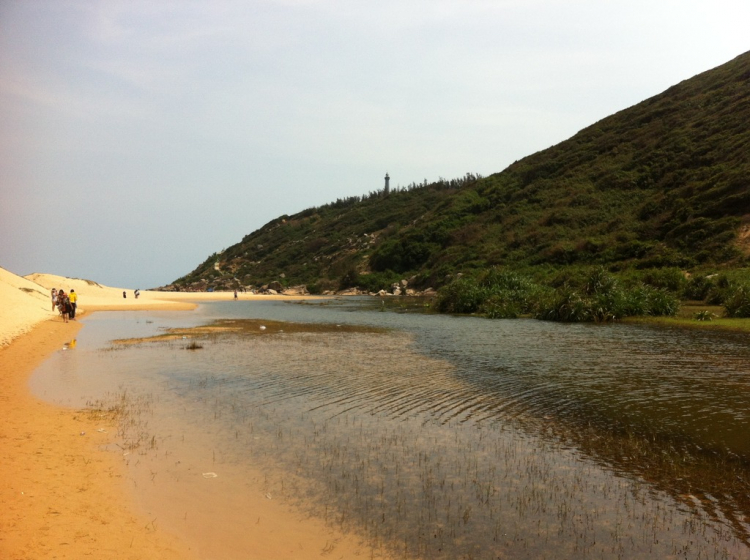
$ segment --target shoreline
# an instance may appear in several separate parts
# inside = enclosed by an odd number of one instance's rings
[[[171,522],[156,509],[170,502],[179,487],[160,484],[152,486],[146,501],[133,490],[133,482],[144,488],[154,479],[135,480],[121,456],[105,449],[116,441],[114,426],[90,410],[78,410],[47,403],[31,394],[28,380],[38,366],[75,337],[83,325],[73,321],[67,324],[56,316],[33,324],[28,332],[14,338],[11,344],[0,347],[0,412],[4,421],[0,427],[0,453],[6,458],[0,470],[0,558],[11,560],[76,559],[88,556],[106,559],[174,559],[195,560],[218,557],[204,546],[206,537],[226,548],[219,557],[273,559],[290,557],[311,560],[335,551],[334,558],[369,558],[368,547],[356,534],[335,533],[318,518],[303,517],[282,502],[266,499],[258,491],[262,473],[242,480],[251,488],[252,499],[231,490],[232,478],[229,467],[212,484],[214,491],[224,485],[226,493],[238,503],[226,502],[219,511],[239,511],[239,505],[250,507],[264,523],[238,529],[234,540],[221,531],[203,535],[203,544],[197,534],[208,529],[218,516],[208,512],[203,516]],[[200,301],[232,301],[233,292],[183,293],[170,300],[157,292],[157,297],[121,298],[122,290],[111,288],[116,297],[82,297],[80,315],[101,311],[194,309]],[[239,300],[265,300],[320,299],[315,297],[246,295]],[[215,493],[189,494],[200,505],[219,505]],[[0,335],[6,325],[0,320]],[[235,482],[245,473],[235,473]],[[382,550],[377,557],[388,557]]]
[[[51,289],[63,289],[69,294],[73,289],[78,297],[79,313],[102,311],[131,310],[135,311],[156,310],[193,310],[203,301],[234,301],[234,292],[164,292],[148,290],[142,291],[139,298],[135,298],[132,290],[105,286],[91,280],[36,273],[20,277],[0,267],[0,299],[4,302],[0,309],[0,348],[6,347],[15,339],[47,320],[58,317],[58,313],[51,308]],[[290,301],[312,299],[329,299],[325,296],[277,295],[238,293],[238,301],[254,301],[273,300]]]
[[[134,491],[127,463],[106,448],[116,441],[116,420],[97,417],[94,411],[68,408],[46,402],[30,393],[29,379],[37,367],[75,337],[83,325],[75,321],[65,322],[50,310],[44,284],[15,277],[0,287],[17,299],[19,285],[23,300],[14,300],[0,320],[0,377],[0,454],[5,458],[0,469],[0,558],[11,560],[76,559],[90,556],[105,559],[197,560],[211,557],[192,530],[150,518],[150,506]],[[261,529],[244,535],[244,543],[234,556],[273,559],[287,557],[292,553],[301,560],[317,558],[335,542],[336,554],[349,558],[370,557],[358,535],[335,532],[320,520],[301,515],[282,503],[263,499],[252,500],[251,508],[266,521]],[[76,279],[53,277],[46,282],[66,288],[73,283],[79,296],[79,317],[98,311],[151,310],[193,310],[202,301],[232,301],[233,293],[185,293],[141,292],[141,298],[121,298],[122,290],[100,286],[79,290]],[[241,294],[239,299],[244,301],[321,299],[321,297]]]
[[[78,559],[89,556],[109,560],[202,560],[213,557],[205,543],[195,536],[213,521],[205,517],[201,526],[181,527],[160,518],[153,510],[157,503],[147,501],[135,491],[130,470],[120,454],[106,450],[116,442],[116,420],[97,418],[94,410],[68,408],[46,402],[31,393],[28,382],[35,369],[77,335],[83,325],[74,321],[65,323],[58,317],[39,324],[0,349],[0,411],[3,421],[0,431],[0,456],[6,458],[0,468],[0,558],[9,560]],[[232,558],[250,557],[271,560],[293,556],[301,560],[319,558],[322,551],[330,549],[347,558],[370,558],[369,551],[357,535],[340,533],[326,526],[322,520],[308,517],[280,502],[265,499],[259,485],[257,496],[244,505],[265,522],[242,535],[233,535],[238,542],[225,542],[216,534],[218,547]],[[150,492],[167,500],[171,488],[167,485]],[[213,501],[212,496],[202,495],[203,504]],[[382,552],[377,557],[388,560]]]
[[[688,303],[682,305],[677,315],[672,317],[661,316],[657,317],[642,316],[628,317],[622,320],[624,324],[654,325],[662,327],[741,333],[750,333],[750,318],[733,318],[722,316],[722,306],[708,305],[697,303]],[[710,313],[709,318],[705,320],[697,320],[694,315],[702,310]]]
[[[28,379],[37,367],[64,344],[74,338],[82,326],[76,322],[65,323],[56,317],[38,324],[0,350],[0,367],[3,377],[0,387],[0,405],[3,421],[0,430],[0,454],[3,458],[0,487],[0,556],[9,560],[31,560],[55,557],[75,559],[88,556],[115,559],[130,558],[192,559],[198,557],[179,538],[157,527],[150,527],[137,510],[134,498],[125,492],[121,484],[124,470],[115,457],[100,449],[109,436],[97,431],[101,426],[90,414],[49,404],[33,396],[28,388]]]

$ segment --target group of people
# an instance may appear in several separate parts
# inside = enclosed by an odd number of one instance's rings
[[[65,323],[70,319],[76,320],[75,319],[77,304],[77,295],[74,289],[71,289],[69,294],[66,294],[63,289],[58,290],[53,288],[51,292],[52,304],[52,312],[57,308]]]

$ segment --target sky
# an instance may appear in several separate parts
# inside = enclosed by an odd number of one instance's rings
[[[562,141],[595,122],[750,50],[750,3],[745,0],[491,0],[294,0],[128,1],[0,0],[0,266],[20,275],[43,272],[93,280],[111,286],[143,289],[168,284],[278,216],[381,189],[388,171],[392,187],[474,173],[498,173],[514,161]]]

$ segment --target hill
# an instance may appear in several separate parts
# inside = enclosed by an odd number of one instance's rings
[[[727,63],[676,85],[662,93],[595,123],[562,143],[529,156],[486,178],[474,175],[351,198],[277,218],[219,254],[211,255],[202,265],[164,289],[192,289],[250,287],[276,282],[281,286],[305,284],[314,292],[356,286],[372,292],[404,277],[415,287],[439,287],[457,272],[470,273],[500,265],[539,274],[571,265],[600,265],[612,270],[678,267],[683,270],[744,266],[750,255],[750,52]]]

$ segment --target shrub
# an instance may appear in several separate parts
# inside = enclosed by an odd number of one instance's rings
[[[730,289],[724,302],[725,312],[728,317],[737,318],[745,318],[750,317],[750,284],[742,284]]]
[[[436,303],[436,307],[439,311],[449,313],[476,313],[487,296],[486,290],[479,286],[474,279],[460,278],[439,289]]]
[[[575,291],[567,288],[563,288],[546,297],[540,299],[535,315],[536,318],[544,320],[570,322],[579,322],[592,320],[590,305]]]
[[[729,296],[733,288],[733,284],[726,275],[722,273],[711,279],[714,284],[710,287],[706,296],[706,302],[713,305],[723,305],[725,301]]]
[[[405,272],[416,269],[427,261],[433,252],[439,248],[437,244],[422,242],[414,236],[401,239],[390,239],[383,242],[373,253],[370,258],[370,264],[373,270],[378,271],[393,270],[397,272]]]
[[[321,279],[316,282],[307,284],[308,292],[312,295],[319,295],[325,292],[330,290],[334,290],[337,286],[334,282],[326,279]]]
[[[662,288],[678,293],[682,292],[687,282],[684,274],[679,268],[671,267],[647,270],[643,271],[641,278],[642,282],[650,286],[657,288]]]
[[[390,270],[380,273],[360,274],[358,277],[358,287],[368,292],[378,292],[381,290],[385,290],[389,291],[392,284],[398,282],[400,278],[400,276]]]
[[[493,295],[488,298],[481,306],[479,310],[482,314],[491,319],[516,318],[522,313],[521,309],[517,303],[511,300],[507,299],[500,295]]]
[[[591,269],[569,270],[554,277],[552,283],[559,285],[556,289],[543,286],[520,274],[495,268],[485,271],[476,278],[460,278],[439,291],[437,306],[438,311],[457,313],[481,313],[490,318],[511,318],[528,313],[539,319],[545,320],[571,322],[591,321],[596,322],[609,322],[632,316],[674,316],[679,308],[679,298],[665,287],[659,288],[639,283],[631,287],[622,287],[616,277],[602,267]]]
[[[621,317],[636,316],[643,316],[649,314],[650,307],[649,304],[649,289],[643,285],[639,285],[630,289],[625,293],[621,315]]]
[[[647,314],[654,316],[675,316],[679,309],[680,303],[677,297],[665,289],[649,289],[647,292],[647,299],[648,305]]]
[[[358,286],[359,282],[360,276],[357,270],[353,268],[351,268],[342,276],[339,285],[339,289],[343,290],[346,289]]]
[[[714,316],[714,314],[707,310],[702,310],[694,314],[694,319],[698,321],[709,321],[713,320]]]
[[[532,312],[543,289],[528,278],[518,274],[504,271],[498,268],[493,268],[484,272],[476,279],[462,277],[441,288],[438,293],[437,310],[454,313],[481,313],[492,318],[509,318]]]
[[[540,286],[527,277],[494,267],[479,277],[479,284],[487,290],[488,298],[493,300],[491,306],[495,308],[502,307],[509,313],[523,314],[532,312],[542,290]],[[499,311],[492,311],[493,315]]]
[[[705,276],[693,276],[688,279],[683,289],[682,295],[685,299],[701,301],[706,299],[711,289],[715,287],[715,284],[712,279]]]
[[[596,267],[589,276],[584,287],[586,294],[590,295],[609,292],[613,290],[617,287],[617,280],[602,267]]]
[[[318,282],[314,282],[312,283],[308,283],[306,286],[309,293],[309,294],[314,295],[318,295],[322,294],[323,291],[320,286]]]
[[[535,316],[540,319],[553,321],[576,322],[586,321],[607,322],[618,320],[630,316],[650,315],[655,316],[674,316],[679,308],[679,301],[675,295],[666,290],[643,285],[627,290],[621,289],[613,278],[599,278],[601,287],[591,295],[586,295],[566,287],[556,290],[554,294],[540,300]]]
[[[618,289],[613,289],[596,294],[588,302],[590,320],[597,322],[610,322],[622,318],[625,314],[624,309],[625,309],[623,292]]]

